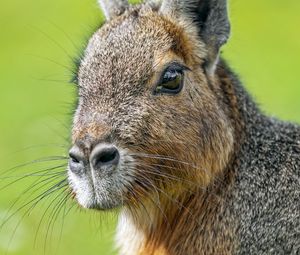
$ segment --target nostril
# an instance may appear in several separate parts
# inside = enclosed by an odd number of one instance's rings
[[[69,169],[74,173],[79,174],[83,172],[84,170],[84,164],[82,154],[78,148],[74,147],[70,150],[69,155]]]
[[[108,151],[107,151],[101,155],[100,156],[98,160],[99,162],[103,163],[107,163],[113,161],[117,156],[117,152],[118,154],[117,150],[110,150]]]
[[[98,169],[104,166],[114,166],[118,165],[120,157],[120,156],[119,152],[117,148],[112,146],[107,146],[104,145],[96,147],[92,155],[91,160],[92,165],[94,169]]]
[[[79,157],[74,154],[71,152],[69,153],[70,161],[71,159],[72,163],[77,163],[75,164],[80,163]]]

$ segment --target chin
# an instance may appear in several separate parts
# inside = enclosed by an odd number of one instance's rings
[[[84,208],[103,211],[115,209],[122,207],[124,203],[124,191],[125,189],[122,184],[112,180],[106,180],[104,179],[100,181],[92,181],[87,178],[80,177],[79,178],[71,173],[69,173],[69,183],[72,190],[75,195],[75,199],[77,200],[78,204]]]
[[[84,200],[76,196],[78,202],[83,208],[92,210],[105,211],[121,208],[123,204],[117,199],[112,200],[114,199],[101,198],[101,197],[96,199],[92,197],[87,200]]]
[[[86,209],[90,209],[103,211],[115,209],[119,208],[123,206],[122,197],[112,194],[114,193],[108,194],[101,194],[78,192],[74,192],[77,193],[75,197],[79,205]]]

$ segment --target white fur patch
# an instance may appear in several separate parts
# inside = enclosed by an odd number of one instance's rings
[[[133,222],[133,219],[123,210],[120,215],[117,230],[116,240],[117,246],[120,252],[120,254],[125,255],[133,255],[138,253],[143,244],[143,241],[145,238],[143,233],[137,229]]]

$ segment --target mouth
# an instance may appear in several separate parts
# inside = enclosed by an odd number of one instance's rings
[[[89,160],[83,161],[77,156],[76,161],[73,154],[70,160],[68,168],[68,176],[69,184],[78,203],[84,208],[98,210],[109,210],[121,207],[125,204],[128,191],[128,187],[133,181],[134,171],[133,160],[125,150],[118,149],[118,151],[112,150],[110,149],[100,155],[96,154],[100,151],[102,152],[104,148],[98,148],[92,152]],[[95,155],[98,155],[97,161]]]
[[[124,197],[123,199],[124,194],[123,190],[114,178],[108,178],[110,179],[104,178],[98,181],[98,179],[93,181],[89,178],[84,177],[80,177],[80,179],[73,174],[69,172],[69,184],[73,192],[74,197],[77,201],[82,207],[87,209],[102,210],[108,210],[117,208],[122,206],[124,202],[123,203]]]
[[[74,159],[70,158],[68,173],[70,187],[72,188],[75,198],[83,208],[98,210],[110,210],[120,208],[125,206],[132,207],[138,206],[142,202],[149,201],[153,192],[157,195],[159,193],[167,194],[169,192],[175,192],[173,188],[171,189],[172,182],[176,182],[176,187],[180,187],[183,185],[195,185],[193,180],[190,182],[185,180],[183,176],[185,173],[182,162],[171,157],[151,154],[139,153],[115,147],[118,151],[117,153],[113,150],[109,149],[105,157],[101,154],[100,161],[95,159],[95,155],[99,155],[99,151],[102,152],[105,147],[101,146],[96,148],[85,161],[77,158],[74,165]],[[180,168],[180,172],[176,171]]]

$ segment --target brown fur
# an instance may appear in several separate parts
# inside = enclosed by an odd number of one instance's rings
[[[69,180],[77,200],[83,207],[106,210],[122,206],[117,234],[117,241],[121,255],[195,255],[298,254],[300,249],[296,235],[299,228],[299,209],[294,201],[298,201],[299,179],[299,152],[300,130],[298,126],[277,121],[262,114],[223,61],[218,59],[220,48],[229,38],[230,27],[226,0],[181,1],[177,0],[163,0],[161,5],[154,3],[128,7],[126,0],[100,1],[108,21],[91,37],[78,71],[79,100],[74,120],[72,139],[79,160],[70,160]],[[153,93],[167,68],[173,61],[187,67],[184,73],[184,87],[178,94],[159,94]],[[114,149],[113,159],[104,166],[97,167],[93,157],[99,155],[99,146]]]
[[[224,177],[222,172],[209,177],[201,176],[197,179],[199,184],[202,180],[201,189],[196,192],[193,181],[187,181],[182,185],[178,185],[175,179],[168,191],[168,196],[166,199],[163,194],[158,194],[159,207],[158,209],[153,201],[144,202],[148,212],[152,213],[149,220],[149,216],[144,214],[143,208],[139,208],[143,215],[135,215],[138,225],[146,235],[146,240],[138,254],[156,255],[178,254],[232,254],[235,247],[233,240],[235,231],[232,228],[234,224],[225,225],[219,217],[224,214],[223,207],[225,202],[226,194],[230,193],[225,187],[231,183],[231,177]],[[243,124],[239,119],[240,114],[237,105],[237,101],[233,86],[229,79],[225,76],[221,68],[216,71],[218,71],[217,80],[210,81],[216,89],[215,94],[228,112],[233,125],[237,139],[234,141],[239,141]],[[197,236],[197,243],[198,247],[192,246],[188,243],[178,251],[178,245],[184,238],[188,240],[194,236]],[[172,147],[172,155],[177,155],[184,154],[184,149],[176,151]],[[162,153],[156,149],[152,154],[165,155],[170,155],[170,150],[166,153]],[[218,156],[215,154],[207,157],[211,163]],[[177,196],[178,190],[182,190],[183,196]],[[166,54],[164,60],[168,60],[170,54]],[[222,236],[214,235],[214,233],[222,233]],[[202,234],[198,234],[199,229],[201,229]],[[191,159],[192,163],[198,159]],[[176,177],[176,172],[171,175]],[[149,226],[149,221],[154,228]],[[225,228],[220,232],[219,228]],[[189,178],[183,177],[184,181]],[[210,165],[209,169],[214,169]],[[203,253],[199,252],[203,249]]]
[[[233,241],[234,223],[222,218],[233,177],[224,171],[233,157],[234,137],[238,137],[240,127],[233,89],[221,69],[216,76],[207,76],[202,67],[207,54],[204,44],[200,39],[196,30],[187,20],[174,20],[170,17],[164,17],[146,7],[135,7],[104,25],[91,39],[79,71],[80,97],[79,107],[75,116],[73,134],[74,143],[83,142],[88,140],[101,141],[111,140],[133,152],[137,167],[134,174],[134,182],[127,185],[124,197],[127,208],[125,214],[130,218],[138,232],[142,232],[144,237],[139,246],[137,254],[142,255],[231,254],[236,245]],[[151,91],[166,64],[175,60],[183,63],[192,70],[186,73],[184,92],[177,96],[151,96]],[[149,157],[139,156],[139,153],[150,155]],[[112,72],[117,69],[121,75]],[[139,116],[134,112],[139,108]],[[94,147],[91,143],[89,151]]]
[[[154,255],[158,254],[166,255],[197,254],[202,255],[218,254],[222,255],[233,254],[238,245],[235,240],[236,223],[222,217],[226,214],[226,204],[233,182],[234,177],[230,170],[228,169],[223,172],[215,175],[206,182],[202,183],[200,189],[196,190],[193,181],[186,181],[180,186],[175,179],[172,183],[173,192],[169,188],[167,196],[158,191],[159,194],[154,194],[151,200],[158,196],[159,208],[154,201],[143,201],[149,215],[145,215],[145,208],[141,208],[131,211],[134,215],[137,226],[145,233],[146,238],[138,254],[141,255]],[[242,139],[240,131],[243,125],[238,108],[233,86],[225,76],[221,67],[217,71],[220,78],[215,81],[219,82],[213,86],[223,90],[216,93],[224,106],[229,107],[232,123],[235,127],[236,135],[237,139]],[[231,162],[235,161],[234,155],[232,154]],[[203,181],[204,177],[198,179]],[[193,245],[189,242],[195,242]],[[186,180],[189,178],[182,178]]]

